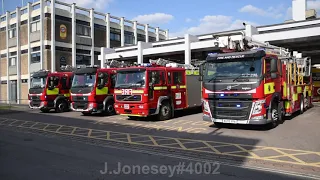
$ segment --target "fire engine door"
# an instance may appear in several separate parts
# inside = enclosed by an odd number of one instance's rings
[[[158,97],[167,95],[167,86],[165,85],[166,83],[164,76],[164,71],[148,71],[149,88],[149,92],[148,95],[151,105],[152,103],[151,107],[157,105],[158,101],[157,102]]]
[[[186,102],[187,98],[186,91],[186,86],[185,71],[172,71],[172,84],[171,88],[173,100],[173,102],[175,109],[185,108],[186,106]]]
[[[265,76],[264,81],[264,95],[268,98],[266,99],[270,100],[272,96],[275,92],[280,92],[281,87],[280,78],[281,80],[280,74],[280,70],[279,72],[280,67],[280,63],[279,63],[278,59],[277,59],[273,57],[268,57],[264,59],[264,72]],[[275,69],[272,68],[275,68],[276,72],[270,72]],[[274,66],[272,62],[273,61],[274,61],[276,65]],[[272,67],[273,66],[275,67]]]

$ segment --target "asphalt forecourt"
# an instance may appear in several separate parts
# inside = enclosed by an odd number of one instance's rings
[[[37,130],[40,134],[51,133],[56,134],[104,141],[108,142],[138,146],[140,149],[149,148],[166,149],[170,152],[174,152],[177,151],[185,155],[189,156],[188,153],[200,155],[201,154],[223,157],[221,161],[230,160],[240,162],[243,164],[254,164],[260,167],[272,168],[298,172],[316,174],[320,172],[320,152],[316,151],[282,148],[267,146],[258,146],[259,139],[247,138],[229,137],[217,134],[214,136],[226,139],[237,141],[237,139],[244,142],[256,142],[250,145],[246,144],[230,143],[228,142],[208,140],[193,138],[192,134],[183,132],[177,133],[178,134],[183,133],[190,136],[187,138],[182,138],[169,136],[165,136],[165,133],[161,136],[143,133],[143,134],[98,129],[96,128],[87,128],[79,126],[53,123],[48,123],[41,121],[32,121],[10,118],[0,118],[0,126],[7,129],[14,128],[18,128],[30,131]]]
[[[268,146],[291,149],[303,149],[317,152],[320,151],[319,140],[319,131],[320,121],[316,118],[320,116],[320,106],[318,105],[310,109],[303,114],[287,120],[274,129],[268,129],[262,126],[230,125],[220,128],[215,127],[213,123],[202,121],[201,113],[195,112],[191,112],[186,115],[183,114],[173,119],[165,121],[155,121],[152,119],[146,119],[130,120],[124,116],[83,116],[78,112],[54,113],[41,113],[36,110],[26,109],[0,115],[0,117],[7,118],[12,118],[22,120],[33,121],[73,126],[119,132],[141,134],[150,134],[154,135],[188,139],[212,140],[222,142],[264,146]],[[259,140],[258,144],[247,139],[252,137]],[[241,139],[227,138],[227,137],[238,137]]]

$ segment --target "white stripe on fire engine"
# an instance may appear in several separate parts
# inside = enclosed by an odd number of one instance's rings
[[[205,93],[211,93],[222,94],[235,93],[239,94],[244,93],[256,93],[256,89],[253,89],[249,91],[224,91],[226,92],[220,91],[212,91],[205,89]]]
[[[132,93],[144,93],[144,91],[142,90],[132,90]],[[121,94],[122,92],[122,90],[115,90],[114,93],[117,94]]]

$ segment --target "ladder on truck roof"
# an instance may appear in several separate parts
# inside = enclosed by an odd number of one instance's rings
[[[218,46],[224,50],[224,52],[235,52],[248,51],[256,49],[260,49],[264,50],[269,53],[276,54],[279,58],[280,59],[288,58],[292,55],[291,54],[286,48],[275,46],[268,43],[270,42],[264,42],[255,40],[252,38],[244,35],[232,35],[234,36],[227,35],[217,36],[216,39]]]

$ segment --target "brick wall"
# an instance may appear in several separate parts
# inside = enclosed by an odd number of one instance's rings
[[[7,99],[7,84],[1,84],[0,86],[1,90],[0,101],[3,103],[5,103]]]
[[[1,33],[0,31],[0,50],[2,50],[6,49],[6,31],[2,31]]]
[[[44,64],[43,65],[44,69],[51,70],[51,50],[45,49],[44,52]]]
[[[23,104],[28,104],[28,84],[26,83],[22,83],[21,86],[21,99],[20,103]]]
[[[28,43],[28,26],[26,23],[25,25],[21,25],[20,28],[20,36],[21,40],[20,42],[21,46],[29,44]]]
[[[51,18],[46,17],[44,20],[44,40],[51,40]]]
[[[7,76],[7,58],[1,58],[0,63],[1,61],[0,69],[1,67],[0,72],[1,70],[1,76]]]
[[[22,54],[21,57],[21,75],[29,74],[28,73],[28,54]]]

